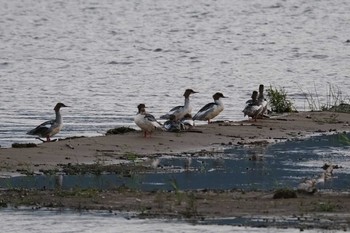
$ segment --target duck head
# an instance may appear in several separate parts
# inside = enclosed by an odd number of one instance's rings
[[[58,102],[54,108],[55,111],[59,111],[61,107],[70,107],[64,104],[59,102],[59,104]]]
[[[218,92],[214,94],[213,97],[214,100],[217,100],[221,98],[228,98],[224,96],[221,92]]]
[[[195,93],[199,93],[191,89],[186,89],[184,94],[183,97],[184,95],[187,99],[189,96],[190,95]]]

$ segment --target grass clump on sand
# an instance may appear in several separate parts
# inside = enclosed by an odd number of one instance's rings
[[[322,202],[318,203],[318,205],[316,209],[317,211],[326,212],[331,212],[335,211],[338,207],[337,205],[332,203],[328,201],[329,202]]]
[[[307,93],[303,91],[305,97],[311,111],[324,111],[343,112],[350,113],[350,99],[348,96],[344,96],[342,92],[339,87],[328,83],[327,91],[323,94],[327,94],[325,99],[321,99],[318,94],[319,92],[318,88],[314,87],[314,94],[309,91]]]
[[[271,88],[267,89],[267,94],[271,108],[272,112],[281,113],[288,112],[292,112],[295,108],[293,107],[293,103],[288,99],[287,98],[287,94],[283,87],[279,89],[278,89],[271,86],[269,87]]]
[[[128,127],[123,127],[125,126],[121,127],[120,127],[108,130],[106,134],[108,135],[113,134],[122,134],[130,132],[136,131],[135,129]]]

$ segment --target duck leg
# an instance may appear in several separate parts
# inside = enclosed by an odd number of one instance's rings
[[[35,138],[43,142],[47,142],[46,141],[40,138],[41,137],[37,137]]]

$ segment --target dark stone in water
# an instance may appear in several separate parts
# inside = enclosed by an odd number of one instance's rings
[[[22,143],[24,144],[20,143],[13,143],[12,146],[12,148],[28,148],[37,147],[37,144],[33,143]]]
[[[280,189],[276,190],[274,194],[273,199],[280,199],[285,198],[283,199],[292,198],[297,198],[297,195],[295,190],[287,189]]]
[[[116,128],[108,130],[106,134],[108,135],[113,134],[122,134],[130,132],[136,131],[135,129],[128,127],[119,127],[117,128]]]

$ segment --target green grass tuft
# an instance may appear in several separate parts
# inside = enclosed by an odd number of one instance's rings
[[[269,87],[271,88],[267,89],[267,96],[269,100],[269,103],[271,107],[272,112],[281,113],[288,112],[292,112],[294,108],[293,105],[293,104],[288,98],[287,100],[287,95],[286,91],[282,88],[278,89],[271,86]]]

